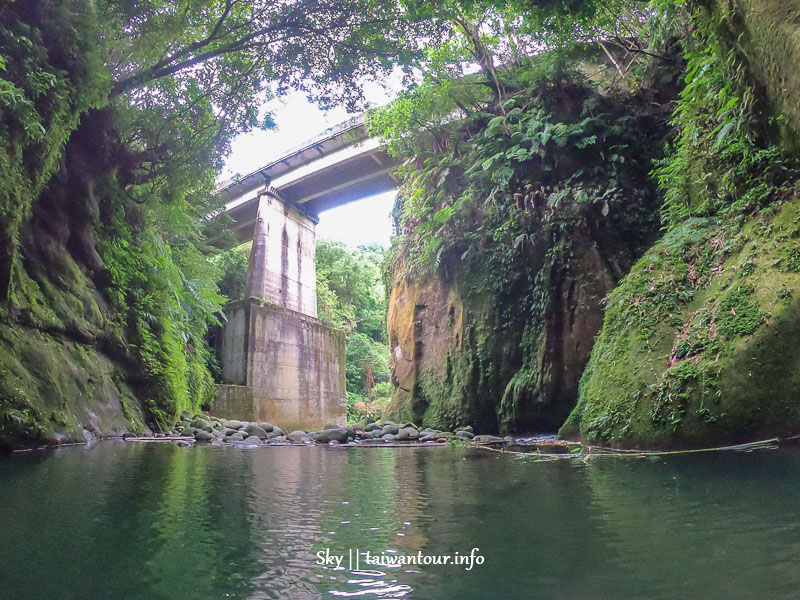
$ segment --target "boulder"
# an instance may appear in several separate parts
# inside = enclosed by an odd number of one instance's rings
[[[216,439],[214,435],[206,431],[200,429],[195,431],[194,436],[197,441],[210,441]]]
[[[210,424],[207,420],[198,417],[191,421],[190,425],[196,429],[203,429],[208,426],[210,426]]]
[[[238,441],[242,441],[244,440],[244,436],[239,432],[227,437],[227,441],[233,442]]]
[[[290,441],[298,443],[302,442],[304,438],[309,437],[307,433],[302,431],[296,430],[286,435],[286,439]]]
[[[193,416],[191,412],[187,410],[182,410],[180,413],[180,419],[189,422],[193,420]]]
[[[370,432],[376,430],[380,430],[381,426],[376,423],[373,422],[366,425],[364,428],[365,431]]]
[[[380,439],[384,441],[385,442],[393,442],[397,441],[395,435],[387,433],[388,434],[383,434]]]
[[[200,428],[204,431],[209,432],[207,433],[212,433],[214,432],[214,428],[210,424]]]
[[[273,431],[274,427],[271,423],[267,422],[261,422],[257,424],[261,429],[268,433]]]
[[[272,433],[274,433],[278,436],[282,436],[285,435],[285,434],[281,428],[277,426],[273,426]]]
[[[397,441],[408,441],[417,440],[420,436],[419,431],[412,427],[404,427],[400,429],[397,435]]]
[[[327,444],[331,441],[335,441],[339,443],[346,443],[348,438],[347,431],[344,429],[332,429],[323,431],[319,434],[316,440],[319,443]]]
[[[244,442],[249,444],[260,445],[261,443],[261,438],[255,435],[251,435],[249,436],[243,440]]]
[[[257,425],[251,424],[245,428],[245,432],[250,436],[255,436],[261,439],[266,439],[267,435],[267,432]]]
[[[400,427],[395,424],[385,424],[381,431],[381,436],[384,436],[388,434],[394,435],[398,434]]]
[[[225,436],[230,436],[238,432],[237,431],[236,429],[229,428],[225,428],[224,432],[223,432]]]
[[[244,425],[241,421],[235,420],[226,420],[224,423],[225,427],[228,428],[232,429],[237,430],[241,429]]]
[[[459,430],[455,432],[456,436],[461,438],[468,439],[472,439],[474,436],[474,434],[470,432],[462,430]]]

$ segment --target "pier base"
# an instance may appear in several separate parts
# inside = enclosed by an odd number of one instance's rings
[[[211,414],[223,418],[265,421],[278,425],[287,432],[296,429],[319,429],[329,422],[344,424],[346,419],[345,356],[345,336],[317,319],[288,309],[250,299],[230,304],[225,309],[227,319],[220,342],[219,353],[225,383],[217,386],[216,399],[210,410]]]

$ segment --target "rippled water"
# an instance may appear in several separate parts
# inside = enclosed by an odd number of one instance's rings
[[[788,450],[646,459],[618,458],[582,463],[537,463],[481,450],[362,448],[353,450],[295,447],[242,450],[206,447],[183,449],[167,444],[104,443],[90,449],[69,448],[42,454],[14,455],[0,459],[0,598],[282,598],[493,598],[600,599],[645,598],[797,598],[800,593],[800,451]],[[477,547],[485,562],[469,570],[456,565],[347,570],[348,552],[442,555],[464,554]],[[318,551],[345,556],[340,570],[316,565]]]

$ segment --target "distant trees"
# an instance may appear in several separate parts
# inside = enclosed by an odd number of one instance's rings
[[[365,402],[389,395],[389,352],[386,337],[386,326],[387,294],[382,281],[382,267],[384,250],[377,246],[360,247],[352,252],[341,244],[320,239],[317,244],[317,292],[319,318],[346,332],[347,338],[346,372],[348,397],[351,406],[356,402]]]

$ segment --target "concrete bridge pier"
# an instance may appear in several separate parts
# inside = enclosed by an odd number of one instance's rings
[[[272,422],[285,430],[319,428],[328,422],[344,423],[346,419],[345,358],[345,337],[317,318],[315,246],[316,217],[298,205],[280,198],[277,192],[267,187],[258,192],[253,244],[250,255],[245,300],[225,306],[226,317],[219,348],[224,384],[218,385],[216,398],[210,413],[219,417]]]

